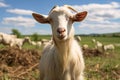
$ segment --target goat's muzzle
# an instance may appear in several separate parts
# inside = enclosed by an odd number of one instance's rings
[[[57,31],[58,35],[59,34],[58,38],[61,39],[63,39],[65,36],[65,32],[66,32],[65,28],[58,28]]]

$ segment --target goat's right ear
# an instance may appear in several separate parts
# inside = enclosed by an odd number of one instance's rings
[[[49,23],[49,20],[47,19],[48,18],[40,14],[34,13],[32,13],[32,15],[34,18],[34,19],[40,23]]]

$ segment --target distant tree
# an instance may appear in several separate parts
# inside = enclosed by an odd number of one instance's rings
[[[113,33],[112,36],[113,37],[118,37],[117,34]]]
[[[16,29],[12,29],[12,34],[17,36],[19,39],[21,37],[21,33]]]
[[[36,33],[35,32],[32,36],[32,38],[34,41],[38,41],[39,39],[39,35]]]
[[[102,37],[106,37],[106,35],[104,34],[102,34]]]

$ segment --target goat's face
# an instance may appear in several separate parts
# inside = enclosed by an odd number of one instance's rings
[[[81,21],[86,17],[87,13],[86,11],[75,14],[72,14],[71,10],[69,9],[73,9],[73,10],[75,9],[68,7],[64,6],[62,7],[54,7],[50,12],[48,16],[49,17],[46,17],[42,15],[34,13],[33,12],[33,16],[35,19],[36,20],[41,23],[47,23],[51,24],[53,36],[55,39],[61,40],[65,40],[72,36],[73,36],[74,33],[72,32],[74,32],[73,29],[72,25],[74,21]]]
[[[72,28],[72,24],[73,22],[71,18],[72,15],[67,12],[69,11],[65,10],[63,9],[65,8],[61,8],[57,9],[57,8],[53,10],[53,12],[52,10],[48,17],[50,23],[52,27],[52,30],[53,36],[55,39],[64,40],[69,39],[67,38],[71,35],[69,34],[74,30],[70,28]]]

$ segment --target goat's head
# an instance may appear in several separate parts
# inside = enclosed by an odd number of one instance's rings
[[[75,34],[73,33],[74,31],[72,26],[73,22],[79,22],[81,21],[86,17],[87,13],[86,11],[82,12],[78,12],[77,11],[70,6],[66,5],[61,7],[57,6],[53,7],[51,11],[50,11],[48,16],[47,17],[43,15],[34,13],[32,14],[36,21],[37,21],[41,23],[47,23],[51,24],[53,36],[54,38],[59,40],[63,40],[70,39],[68,38],[72,35],[73,36],[72,34]],[[77,12],[76,15],[75,13],[74,15],[71,11]]]

